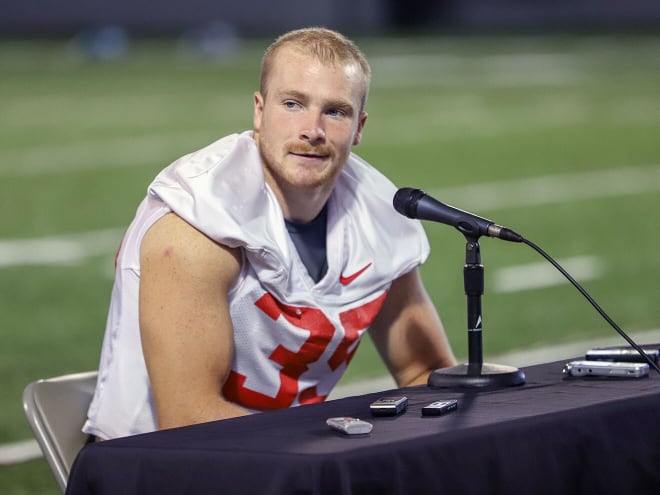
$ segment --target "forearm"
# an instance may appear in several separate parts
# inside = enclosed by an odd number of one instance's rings
[[[429,373],[436,369],[455,365],[456,361],[439,316],[422,285],[417,270],[403,276],[393,283],[383,308],[369,331],[380,354],[398,385],[405,386],[426,383]]]
[[[160,408],[158,414],[158,429],[164,429],[226,419],[243,416],[250,414],[246,409],[238,405],[220,398],[215,399],[193,405],[176,408]],[[164,409],[169,410],[160,412]]]
[[[423,362],[416,362],[411,364],[405,368],[395,371],[393,369],[393,376],[398,386],[403,387],[426,384],[430,373],[437,369],[456,365],[456,361],[452,355],[437,360],[434,365]]]

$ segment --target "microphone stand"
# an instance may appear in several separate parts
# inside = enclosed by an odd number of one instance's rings
[[[499,386],[513,386],[525,384],[525,374],[517,368],[503,365],[483,363],[482,328],[482,310],[481,297],[484,292],[484,268],[481,263],[480,246],[477,238],[466,235],[466,262],[464,268],[464,287],[467,298],[468,359],[468,363],[446,368],[434,370],[428,378],[428,387],[476,387]]]

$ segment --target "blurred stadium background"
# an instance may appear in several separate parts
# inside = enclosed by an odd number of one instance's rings
[[[323,2],[311,9],[307,2],[163,0],[156,11],[146,0],[112,2],[70,0],[56,9],[47,1],[26,0],[3,6],[0,22],[0,462],[0,490],[4,494],[58,493],[43,459],[16,463],[8,448],[31,437],[20,406],[23,387],[33,379],[96,368],[111,285],[114,251],[150,179],[169,162],[226,134],[249,128],[261,53],[272,37],[287,29],[314,24],[337,28],[354,38],[369,56],[374,72],[366,134],[357,152],[384,171],[399,186],[420,187],[445,202],[488,217],[523,234],[559,260],[624,329],[646,344],[660,339],[660,307],[658,303],[660,175],[660,5],[653,1],[408,1],[379,0]],[[587,302],[529,247],[483,238],[481,244],[486,276],[484,343],[486,361],[538,362],[551,354],[550,349],[623,342]],[[445,225],[425,224],[433,251],[422,272],[459,359],[466,359],[465,300],[462,285],[464,238]],[[385,372],[368,341],[363,343],[343,384],[380,379]]]

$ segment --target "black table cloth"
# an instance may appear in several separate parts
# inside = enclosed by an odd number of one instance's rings
[[[307,406],[151,433],[88,445],[80,453],[73,467],[67,490],[67,495],[116,494],[134,495],[165,494],[452,494],[660,494],[660,376],[652,369],[649,377],[640,379],[564,378],[562,361],[525,368],[526,385],[495,389],[437,389],[421,386],[346,398]],[[405,395],[410,399],[407,411],[398,417],[372,417],[368,405],[380,396]],[[369,435],[348,436],[330,429],[325,419],[336,416],[352,416],[367,420],[375,426]],[[452,398],[459,399],[458,410],[440,417],[422,417],[420,408],[434,401]]]

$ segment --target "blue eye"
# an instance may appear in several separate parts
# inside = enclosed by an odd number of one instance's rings
[[[352,108],[349,106],[340,104],[335,106],[329,106],[325,113],[330,116],[334,118],[344,118],[349,117],[353,115]]]

